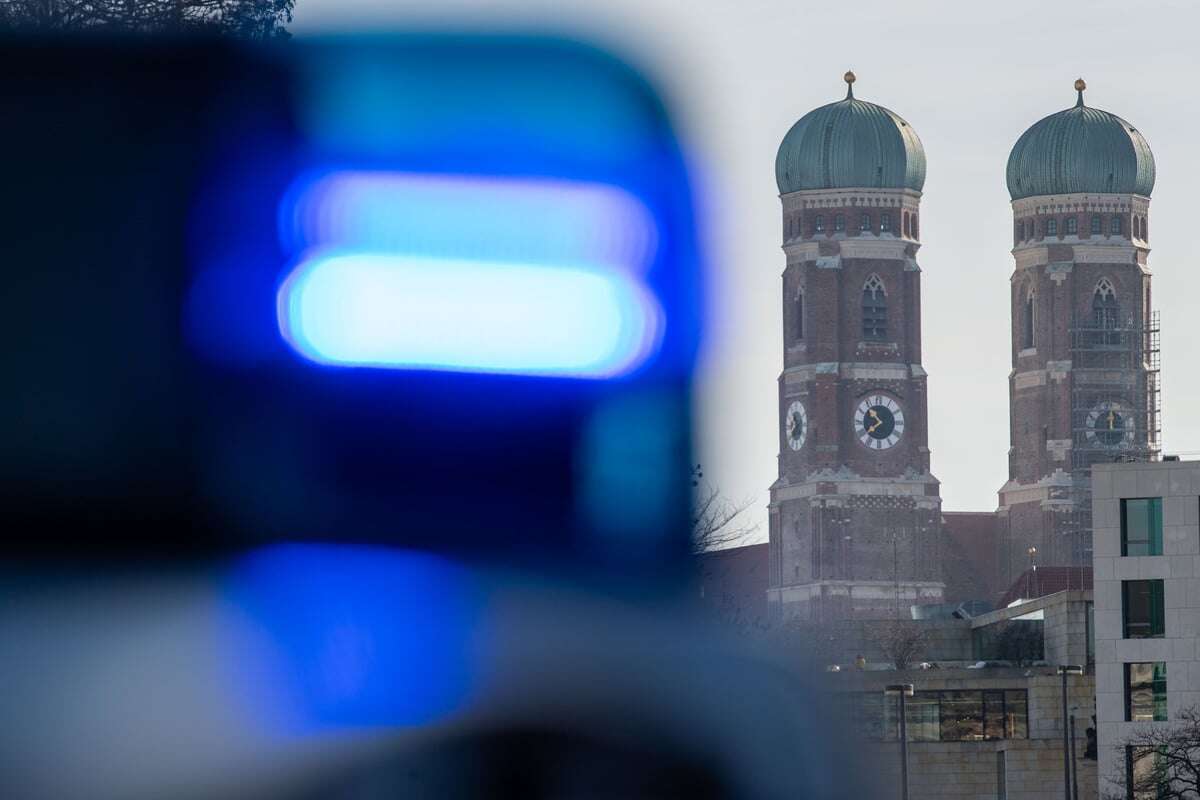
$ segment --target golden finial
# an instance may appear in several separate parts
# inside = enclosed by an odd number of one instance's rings
[[[1077,78],[1074,84],[1074,87],[1078,94],[1076,106],[1079,107],[1084,107],[1083,92],[1087,87],[1086,82],[1081,78]]]
[[[848,87],[847,98],[848,99],[853,97],[853,84],[856,80],[856,74],[852,71],[849,70],[844,74],[843,78]]]

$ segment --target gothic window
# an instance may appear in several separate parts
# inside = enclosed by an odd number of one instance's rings
[[[911,227],[910,220],[911,218],[909,214],[905,212],[902,217],[903,221],[903,235],[908,238],[911,234]]]
[[[1024,304],[1022,316],[1022,349],[1029,349],[1035,347],[1035,293],[1031,290],[1027,292]]]
[[[871,218],[869,213],[862,213],[860,220],[860,231],[865,232],[869,232],[871,229]]]
[[[845,230],[845,220],[844,215],[840,214],[834,215],[834,232],[841,232]]]
[[[1076,235],[1078,231],[1077,229],[1078,221],[1076,217],[1072,216],[1067,218],[1065,221],[1065,233],[1068,235]]]
[[[1047,236],[1056,236],[1058,224],[1056,219],[1051,219],[1046,221],[1046,232]]]
[[[1097,344],[1107,344],[1114,345],[1120,343],[1119,322],[1119,305],[1116,295],[1114,286],[1108,278],[1102,278],[1098,283],[1094,291],[1092,304],[1093,316],[1093,326],[1097,329],[1096,340]]]
[[[1123,231],[1122,219],[1120,215],[1114,215],[1111,220],[1111,226],[1110,233],[1114,235],[1120,235]]]
[[[1091,218],[1091,234],[1096,235],[1102,234],[1102,219],[1101,215],[1093,215]]]
[[[918,217],[915,213],[911,217],[911,222],[912,236],[915,240],[919,238],[918,227]]]
[[[887,339],[887,305],[886,294],[883,283],[878,275],[872,274],[864,285],[862,296],[862,316],[863,336],[865,340],[878,341]]]
[[[823,215],[817,214],[814,219],[814,233],[820,233],[825,231]]]
[[[880,219],[880,228],[881,232],[891,232],[891,221],[889,212],[882,212]]]

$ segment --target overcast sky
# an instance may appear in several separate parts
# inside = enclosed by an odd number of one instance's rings
[[[681,131],[694,156],[711,256],[709,331],[702,364],[699,442],[707,476],[728,496],[749,501],[758,539],[766,539],[767,488],[776,477],[777,436],[776,379],[781,367],[780,209],[772,168],[779,141],[801,114],[844,96],[843,71],[857,72],[856,97],[889,107],[914,125],[927,150],[928,172],[922,204],[924,365],[929,373],[930,447],[946,510],[993,510],[1005,476],[1008,444],[1009,300],[1011,213],[1003,174],[1013,142],[1033,121],[1074,104],[1073,80],[1087,79],[1087,103],[1123,116],[1145,134],[1154,152],[1159,175],[1151,203],[1155,306],[1162,311],[1164,440],[1166,452],[1200,452],[1200,374],[1200,310],[1194,285],[1200,260],[1200,203],[1187,191],[1200,188],[1200,105],[1195,101],[1200,7],[1187,0],[989,3],[858,0],[851,4],[788,2],[657,2],[646,0],[487,2],[480,0],[297,0],[294,33],[439,23],[488,29],[559,32],[600,43],[642,66],[674,103]]]

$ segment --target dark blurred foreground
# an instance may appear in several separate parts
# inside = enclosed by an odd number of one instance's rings
[[[5,797],[861,797],[860,771],[845,763],[836,724],[784,663],[712,631],[689,609],[690,380],[699,328],[699,258],[683,157],[660,100],[637,74],[597,52],[556,41],[377,36],[262,50],[200,42],[9,41],[0,52],[0,100],[9,112],[0,312],[4,390],[0,395],[0,526],[8,533],[0,610],[0,779]],[[422,263],[464,264],[484,276],[532,256],[563,258],[568,273],[578,259],[601,252],[578,286],[634,285],[644,335],[623,356],[563,377],[554,361],[410,368],[332,361],[317,338],[289,339],[288,282],[298,269]],[[314,243],[288,234],[287,202],[311,186],[361,186],[361,175],[388,189],[370,226],[336,206],[313,229],[366,236],[371,249],[314,261]],[[465,185],[521,198],[562,189],[563,214],[508,220],[504,206],[439,205]],[[542,311],[533,296],[493,302],[516,328]],[[580,337],[570,322],[527,338],[563,345],[543,351],[558,359]],[[582,225],[567,213],[580,196],[600,209],[643,209]],[[381,330],[427,346],[384,313]],[[434,207],[444,210],[415,229],[403,225]],[[468,232],[495,219],[506,221],[475,240]],[[452,316],[462,303],[431,294]],[[641,261],[615,265],[605,260],[636,252]]]

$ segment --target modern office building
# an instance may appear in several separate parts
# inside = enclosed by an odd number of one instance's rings
[[[1093,466],[1094,575],[1097,714],[1101,793],[1144,800],[1130,790],[1130,778],[1146,770],[1156,770],[1155,756],[1127,743],[1143,729],[1175,725],[1182,710],[1200,705],[1200,511],[1200,462],[1166,460],[1159,462],[1097,464]]]

